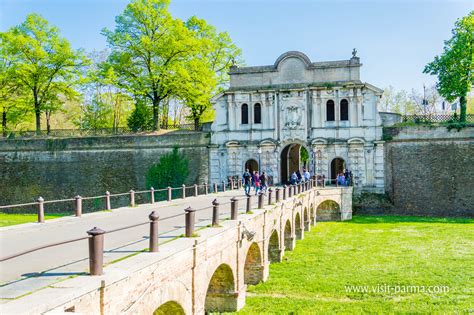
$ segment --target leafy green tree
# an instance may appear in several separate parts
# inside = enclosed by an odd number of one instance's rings
[[[440,56],[436,56],[434,60],[425,67],[424,72],[429,74],[438,76],[437,88],[441,96],[451,102],[459,98],[460,106],[460,121],[465,123],[466,117],[466,109],[467,95],[474,84],[474,11],[472,11],[466,16],[456,21],[454,29],[452,31],[453,37],[444,43],[444,51]]]
[[[105,50],[98,52],[95,51],[88,55],[92,62],[87,68],[84,79],[81,85],[81,89],[83,97],[83,104],[82,108],[83,114],[80,120],[76,122],[81,128],[88,129],[95,129],[110,128],[114,130],[124,126],[131,111],[133,100],[122,88],[118,87],[117,76],[112,68],[106,63],[108,52]]]
[[[200,48],[195,55],[190,55],[186,65],[189,75],[186,80],[181,86],[182,88],[179,93],[185,101],[190,110],[190,117],[193,121],[197,129],[204,115],[212,111],[210,100],[212,96],[222,90],[227,83],[229,79],[228,73],[230,69],[241,57],[241,51],[232,41],[228,33],[224,32],[217,32],[215,28],[204,20],[193,16],[186,23],[186,27],[193,32],[193,36],[200,42]]]
[[[184,184],[189,172],[188,167],[188,160],[183,155],[179,153],[178,148],[174,148],[172,152],[166,154],[160,157],[159,163],[150,167],[147,174],[146,183],[147,187],[153,187],[159,189],[169,187],[178,187]]]
[[[402,114],[414,114],[417,112],[416,109],[417,106],[412,96],[416,93],[413,90],[409,95],[406,90],[402,90],[396,91],[392,86],[388,86],[390,87],[385,88],[382,97],[380,101],[380,111],[387,111]]]
[[[146,103],[146,99],[137,99],[135,108],[130,115],[127,120],[127,124],[130,129],[135,132],[140,131],[145,131],[153,129],[153,121],[151,113],[152,113],[151,109]]]
[[[29,14],[23,23],[10,29],[5,35],[5,41],[8,42],[9,53],[18,56],[13,67],[19,83],[23,87],[29,91],[29,103],[33,105],[36,122],[36,129],[37,133],[41,133],[41,114],[44,110],[47,103],[51,98],[52,91],[60,92],[64,94],[68,94],[72,82],[74,82],[79,74],[79,68],[87,64],[88,61],[81,51],[76,51],[71,48],[69,42],[59,35],[59,31],[56,27],[52,26],[43,18],[39,15],[35,14]]]
[[[175,90],[182,82],[182,78],[186,76],[186,69],[183,64],[188,55],[199,49],[199,45],[181,20],[173,18],[168,11],[169,0],[133,0],[126,8],[122,14],[116,17],[116,26],[114,31],[105,29],[101,32],[107,37],[107,41],[112,50],[108,61],[119,78],[119,84],[134,96],[144,96],[151,101],[153,116],[153,129],[159,129],[159,117],[162,103],[168,96],[173,95]]]
[[[5,39],[5,33],[0,33],[0,104],[2,132],[3,137],[7,136],[8,126],[8,122],[14,117],[18,117],[21,115],[14,115],[19,113],[18,109],[21,103],[20,96],[21,92],[20,86],[17,81],[13,67],[16,60],[16,55],[9,53],[8,43]]]

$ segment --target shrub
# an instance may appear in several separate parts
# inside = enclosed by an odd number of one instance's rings
[[[160,157],[159,163],[151,166],[147,172],[146,183],[148,188],[153,187],[157,189],[169,187],[178,187],[184,184],[189,172],[188,167],[188,160],[183,155],[179,154],[178,148],[174,148],[172,152],[166,154]]]

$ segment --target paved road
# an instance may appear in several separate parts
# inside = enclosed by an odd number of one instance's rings
[[[244,198],[243,190],[235,190],[213,194],[174,200],[170,202],[165,201],[151,204],[116,209],[111,212],[102,212],[84,215],[80,218],[72,217],[66,217],[47,221],[43,224],[34,223],[2,228],[0,230],[0,248],[2,257],[43,245],[77,237],[86,236],[86,231],[96,226],[106,231],[147,221],[149,213],[154,210],[158,212],[161,218],[184,212],[185,207],[191,206],[196,209],[208,207],[215,198],[222,203],[229,203],[231,197],[238,196]],[[88,272],[88,244],[87,240],[76,242],[45,249],[6,261],[0,263],[0,299],[4,302],[27,293],[57,282],[70,276]],[[137,227],[105,235],[104,263],[107,264],[148,247],[148,241],[149,225],[143,225]],[[164,242],[184,233],[184,215],[175,218],[159,222],[160,242]],[[196,212],[197,228],[204,227],[208,224],[212,216],[212,209]],[[220,206],[221,218],[228,218],[230,214],[230,204]],[[246,203],[243,199],[239,204],[239,211],[244,213]],[[258,198],[252,198],[255,207]]]

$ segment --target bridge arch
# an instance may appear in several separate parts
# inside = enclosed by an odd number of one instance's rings
[[[214,272],[208,286],[205,301],[205,312],[229,312],[237,310],[237,296],[235,293],[235,283],[233,271],[229,265],[225,264],[221,264]]]
[[[169,301],[165,303],[164,303],[153,312],[153,315],[163,315],[172,314],[181,315],[185,315],[185,312],[183,308],[178,302],[174,301]]]
[[[340,205],[336,201],[329,199],[328,200],[322,201],[318,206],[316,209],[316,215],[318,220],[321,221],[330,221],[339,220],[340,218]]]
[[[244,283],[253,285],[257,284],[261,281],[263,281],[264,273],[264,269],[261,252],[259,245],[255,242],[253,242],[248,249],[244,267]]]
[[[268,259],[270,263],[279,262],[280,262],[280,249],[279,238],[277,230],[273,230],[270,237],[269,241],[268,250]]]
[[[288,219],[285,224],[284,233],[284,240],[285,250],[289,250],[290,251],[294,249],[294,245],[292,232],[291,223],[289,219]]]
[[[301,240],[303,237],[303,233],[301,225],[301,219],[300,214],[298,211],[295,216],[295,235],[297,240]]]

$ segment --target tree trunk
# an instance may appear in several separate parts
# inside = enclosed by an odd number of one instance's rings
[[[47,130],[47,135],[50,135],[51,128],[50,125],[51,111],[46,110],[45,113],[46,118]]]
[[[194,120],[194,130],[197,131],[199,130],[200,123],[200,119],[199,117],[195,117]]]
[[[39,108],[35,108],[35,112],[36,128],[36,134],[39,135],[41,134],[41,110],[40,112]]]
[[[169,120],[169,98],[163,105],[163,115],[162,120],[163,118],[163,126],[164,126],[166,127],[163,127],[167,129]]]
[[[466,105],[467,101],[466,96],[461,96],[460,99],[460,122],[465,122],[466,120]]]
[[[5,109],[4,107],[2,114],[2,133],[3,137],[6,137],[7,135],[7,114]]]
[[[34,92],[34,105],[35,111],[36,129],[36,134],[39,135],[41,134],[41,114],[40,105],[38,100],[38,96],[36,92]]]
[[[152,102],[153,116],[153,131],[156,131],[160,129],[160,121],[159,116],[160,104],[161,100],[158,93],[158,90],[154,89],[153,92]]]

